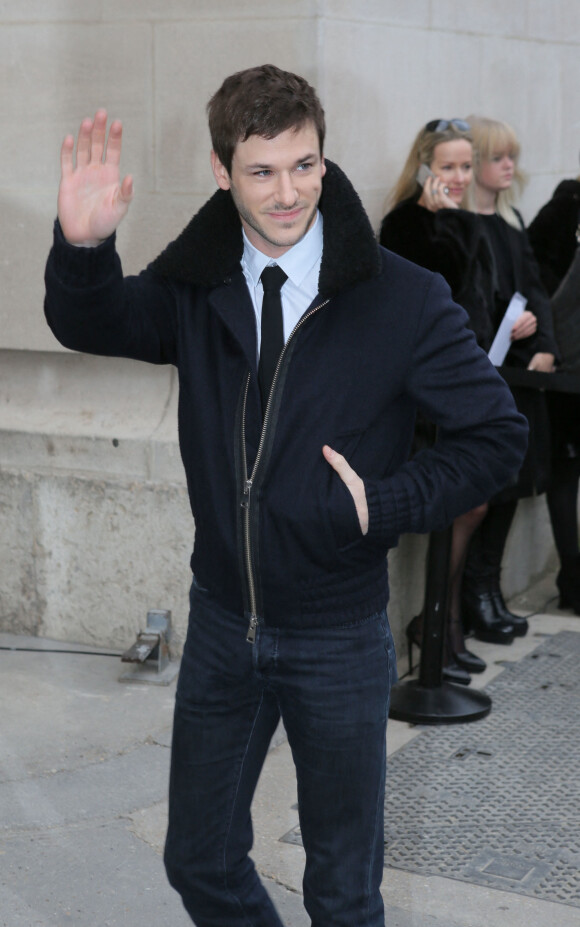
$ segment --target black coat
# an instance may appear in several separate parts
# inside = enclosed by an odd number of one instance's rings
[[[500,487],[521,464],[527,429],[502,381],[485,359],[443,280],[380,248],[356,193],[340,169],[328,161],[320,207],[324,221],[319,296],[294,329],[281,356],[264,418],[257,379],[256,319],[240,263],[243,250],[242,226],[230,193],[219,189],[181,234],[150,267],[138,276],[124,277],[112,238],[93,249],[70,247],[58,227],[46,272],[46,316],[56,336],[71,349],[176,365],[179,377],[179,439],[196,527],[192,566],[198,581],[225,608],[280,627],[328,626],[361,619],[384,607],[388,597],[386,553],[402,532],[422,532],[445,527],[456,515],[477,505]],[[352,495],[321,454],[325,442],[343,454],[364,480],[369,513],[369,531],[363,537]],[[438,424],[442,438],[437,447],[408,462],[416,406]]]
[[[423,267],[441,274],[450,286],[454,298],[468,313],[470,326],[475,333],[479,344],[487,351],[491,345],[494,333],[490,313],[493,296],[493,259],[488,241],[484,235],[477,215],[461,209],[445,209],[433,212],[418,204],[414,197],[402,202],[384,217],[380,231],[380,243],[385,247]]]
[[[542,282],[549,295],[553,295],[567,271],[574,256],[578,244],[576,234],[580,221],[580,180],[564,180],[555,189],[552,199],[542,207],[528,229],[528,236],[540,271]]]
[[[580,180],[564,180],[556,187],[552,199],[542,207],[528,229],[529,238],[540,270],[542,281],[548,293],[552,296],[568,270],[578,246],[577,231],[580,224]],[[565,460],[572,456],[580,456],[580,395],[555,392],[547,392],[550,423],[552,457]]]

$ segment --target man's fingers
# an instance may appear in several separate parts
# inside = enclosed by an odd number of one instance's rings
[[[91,139],[90,160],[96,163],[101,163],[105,148],[107,113],[105,110],[101,109],[95,113],[91,135]]]
[[[73,171],[74,138],[72,135],[67,135],[63,141],[61,149],[61,171],[63,176],[69,176]]]
[[[328,463],[329,463],[347,485],[353,478],[357,478],[357,474],[355,472],[345,459],[344,456],[335,451],[330,446],[326,445],[323,448],[323,454]]]
[[[131,202],[133,195],[133,180],[131,175],[127,175],[123,180],[119,192],[119,199],[123,202],[127,204]]]
[[[327,461],[337,473],[349,490],[353,498],[357,513],[362,534],[366,535],[368,531],[369,520],[367,500],[363,481],[342,455],[335,451],[330,446],[326,445],[323,448],[323,455]]]
[[[88,164],[90,160],[91,150],[91,136],[93,125],[93,119],[87,118],[82,121],[79,131],[77,141],[76,158],[77,166],[84,166]]]
[[[114,165],[119,165],[121,157],[122,139],[122,123],[118,120],[114,120],[110,127],[105,156],[105,162]]]

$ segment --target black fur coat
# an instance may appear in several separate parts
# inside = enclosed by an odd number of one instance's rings
[[[494,334],[490,312],[494,299],[494,263],[489,244],[476,215],[461,209],[444,209],[433,212],[419,205],[414,197],[401,203],[383,219],[380,232],[380,243],[385,247],[423,267],[441,274],[450,286],[454,300],[467,311],[472,328],[481,347],[489,351]]]

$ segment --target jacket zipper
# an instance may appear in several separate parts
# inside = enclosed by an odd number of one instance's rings
[[[271,388],[264,416],[259,445],[251,475],[248,478],[245,433],[246,405],[251,373],[247,375],[243,402],[241,432],[242,449],[243,491],[241,504],[243,517],[244,558],[248,588],[250,611],[250,619],[246,639],[249,643],[254,644],[259,619],[257,613],[256,584],[251,545],[251,492],[261,460],[271,411],[272,398],[280,370],[288,345],[302,325],[313,315],[328,304],[330,300],[328,299],[311,310],[299,320],[290,334],[282,350],[273,376]]]

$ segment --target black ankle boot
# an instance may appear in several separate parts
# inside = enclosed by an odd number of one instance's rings
[[[464,590],[462,600],[462,613],[463,619],[466,623],[466,628],[472,630],[477,639],[493,643],[504,644],[512,643],[514,635],[514,628],[512,624],[505,621],[497,614],[491,592],[477,592],[469,590]]]
[[[580,555],[572,560],[564,561],[556,579],[556,583],[560,592],[559,608],[563,609],[568,608],[572,608],[576,615],[580,615]]]
[[[515,636],[525,636],[529,629],[527,618],[515,615],[509,611],[506,605],[502,594],[498,584],[492,587],[491,594],[496,614],[505,622],[513,626]]]

